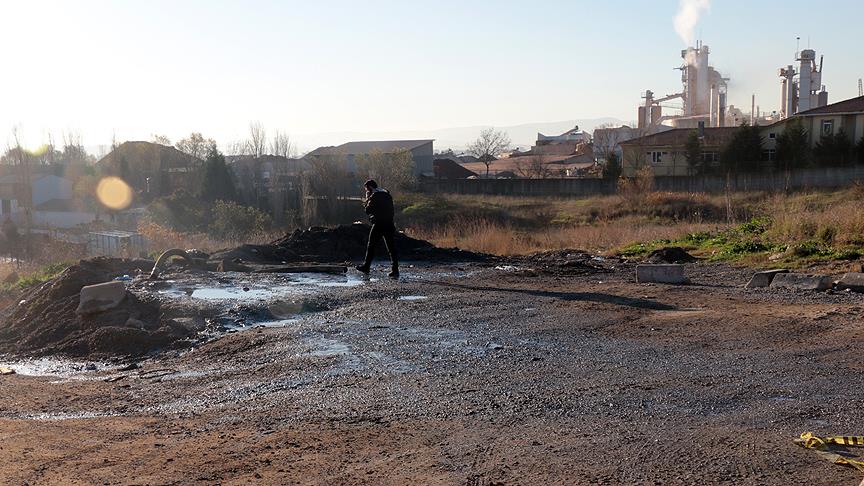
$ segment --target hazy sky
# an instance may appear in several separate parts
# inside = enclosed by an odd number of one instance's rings
[[[250,120],[260,120],[267,128],[288,131],[302,146],[303,133],[343,131],[375,132],[480,125],[504,125],[608,116],[633,121],[641,92],[648,88],[661,95],[680,91],[680,51],[685,45],[672,27],[679,0],[651,1],[412,1],[74,1],[0,0],[0,49],[3,64],[0,79],[0,145],[16,125],[32,146],[52,132],[57,141],[63,131],[78,130],[87,145],[108,144],[115,133],[118,140],[150,139],[151,134],[164,134],[174,140],[196,130],[223,143],[244,137]],[[864,58],[859,40],[864,7],[860,0],[749,0],[713,0],[695,30],[712,50],[711,63],[730,78],[730,103],[748,107],[753,91],[764,112],[779,108],[779,67],[793,62],[797,36],[825,57],[824,81],[833,101],[857,96],[857,79],[864,76]]]

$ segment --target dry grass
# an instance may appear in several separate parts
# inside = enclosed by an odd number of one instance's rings
[[[151,222],[139,223],[138,231],[148,239],[151,250],[156,253],[173,248],[189,249],[193,248],[208,252],[235,247],[245,244],[266,244],[284,236],[284,231],[274,231],[251,234],[247,238],[223,240],[214,238],[203,233],[180,232],[166,228]]]
[[[567,249],[578,249],[595,252],[605,252],[635,242],[662,239],[676,239],[691,233],[718,229],[716,224],[692,223],[663,224],[634,220],[618,220],[593,225],[573,226],[557,226],[531,231],[517,229],[509,225],[476,219],[458,221],[453,224],[433,229],[414,229],[409,231],[411,236],[431,241],[438,246],[449,247],[457,247],[468,250],[500,255],[522,255],[546,250]]]

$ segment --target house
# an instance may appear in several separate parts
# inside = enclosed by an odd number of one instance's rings
[[[465,179],[478,176],[478,174],[466,168],[454,159],[456,157],[438,157],[433,162],[434,179]]]
[[[837,134],[841,129],[854,145],[864,137],[864,95],[797,113],[793,116],[785,119],[763,128],[763,147],[766,151],[768,160],[773,160],[776,150],[776,140],[785,130],[789,123],[795,120],[800,120],[808,136],[808,142],[811,148],[816,146],[822,136]]]
[[[103,175],[112,175],[122,178],[138,193],[149,199],[172,194],[180,188],[194,194],[200,186],[199,171],[203,164],[201,160],[184,153],[173,147],[142,141],[123,142],[95,164]]]
[[[16,174],[0,177],[0,218],[4,219],[8,217],[19,224],[23,224],[27,219],[27,212],[29,207],[30,222],[36,227],[55,228],[68,228],[91,222],[96,219],[96,214],[77,204],[73,199],[73,183],[68,179],[50,174],[33,174],[30,179],[29,190],[22,181],[21,177]]]
[[[639,169],[647,166],[652,168],[655,176],[684,176],[691,175],[692,171],[686,159],[686,145],[688,137],[696,129],[686,128],[676,128],[636,138],[620,143],[622,150],[622,176],[633,177]],[[704,163],[715,164],[719,162],[719,157],[722,150],[731,139],[738,127],[708,127],[699,130],[702,151],[701,156]]]
[[[338,146],[320,147],[307,154],[305,158],[311,159],[327,157],[333,157],[343,162],[347,172],[357,174],[357,161],[359,157],[378,152],[385,154],[392,154],[404,150],[410,151],[415,167],[415,174],[431,176],[434,174],[433,163],[434,157],[433,144],[434,140],[394,140],[392,141],[367,141],[349,142]]]

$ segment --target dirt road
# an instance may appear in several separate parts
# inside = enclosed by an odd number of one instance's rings
[[[409,270],[402,282],[373,281],[357,286],[328,288],[315,298],[315,310],[282,325],[234,333],[194,349],[144,361],[139,369],[65,373],[59,376],[0,376],[0,484],[679,484],[859,484],[861,473],[830,464],[790,442],[802,432],[848,435],[864,434],[864,378],[860,353],[864,323],[864,295],[741,290],[750,273],[725,266],[690,266],[692,286],[637,285],[630,266],[609,273],[577,268],[551,274],[472,267],[454,274],[451,266]]]

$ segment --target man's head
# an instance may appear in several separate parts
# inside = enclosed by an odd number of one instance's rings
[[[367,193],[371,193],[375,191],[377,189],[378,185],[376,181],[371,179],[365,182],[364,187]]]

